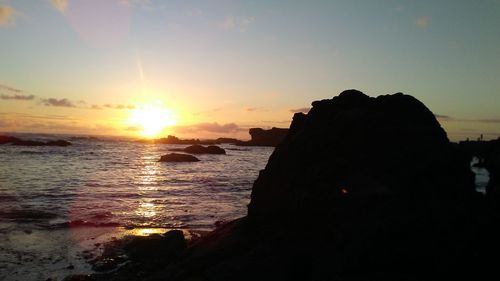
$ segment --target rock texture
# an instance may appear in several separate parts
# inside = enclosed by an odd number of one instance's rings
[[[185,154],[173,153],[172,153],[161,156],[159,162],[195,162],[200,161],[199,159],[191,155]]]
[[[316,101],[308,114],[297,113],[291,125],[290,132],[284,141],[278,146],[253,186],[249,216],[259,218],[281,217],[285,214],[293,220],[297,216],[312,217],[328,217],[338,212],[336,202],[342,203],[346,197],[360,204],[379,202],[370,198],[390,199],[426,212],[431,212],[427,207],[453,199],[466,201],[474,193],[473,182],[473,175],[469,169],[468,158],[452,147],[445,133],[432,113],[420,102],[411,96],[400,94],[382,96],[371,98],[358,91],[349,90],[330,100]]]

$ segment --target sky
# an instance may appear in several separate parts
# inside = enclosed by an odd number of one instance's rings
[[[371,96],[402,92],[416,97],[434,112],[452,140],[476,138],[481,134],[487,139],[500,137],[500,0],[466,1],[462,0],[406,1],[402,0],[300,1],[242,1],[224,0],[188,1],[124,0],[0,0],[0,132],[22,132],[137,136],[146,135],[148,122],[153,124],[150,136],[173,134],[177,136],[207,138],[224,136],[248,139],[248,127],[288,127],[294,112],[308,110],[312,101],[331,98],[346,89],[358,89]]]

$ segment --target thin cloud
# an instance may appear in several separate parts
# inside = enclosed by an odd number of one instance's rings
[[[121,104],[115,105],[109,104],[105,104],[101,106],[95,105],[96,108],[94,108],[94,106],[91,107],[94,109],[101,109],[102,107],[107,108],[114,109],[118,109],[123,110],[121,109],[126,109],[130,110],[135,109],[135,106],[133,105],[125,105]]]
[[[500,123],[500,119],[498,118],[493,118],[491,119],[478,119],[462,120],[464,121],[471,122],[488,123]]]
[[[73,108],[77,106],[69,100],[65,98],[61,99],[49,98],[47,99],[41,99],[41,104],[46,105],[44,106],[63,107],[71,107]]]
[[[290,109],[289,112],[294,113],[308,113],[311,108],[309,107],[303,107],[305,108]]]
[[[0,99],[3,100],[11,100],[28,101],[32,100],[36,97],[33,95],[27,95],[23,94],[23,90],[6,85],[0,84],[0,92],[4,92],[0,95]],[[5,92],[9,93],[10,94],[4,94]]]
[[[247,130],[243,128],[234,123],[220,124],[215,122],[213,123],[200,123],[188,126],[180,126],[174,127],[174,130],[179,133],[198,133],[202,132],[219,133],[235,133]]]
[[[14,18],[15,14],[15,10],[12,8],[8,6],[0,6],[0,26],[5,26],[10,24],[13,23]]]
[[[5,85],[0,84],[0,90],[2,90],[14,93],[19,93],[23,92],[22,90],[12,87]]]
[[[416,19],[415,24],[417,27],[422,29],[427,28],[430,24],[431,22],[429,17],[424,16]]]
[[[1,96],[0,94],[0,99],[5,100],[12,100],[27,101],[32,100],[36,97],[33,95],[24,95],[20,94],[8,95],[2,94]]]
[[[435,114],[435,117],[440,120],[445,121],[465,122],[474,123],[500,123],[500,118],[490,118],[470,119],[465,119],[455,118],[451,116],[445,115]]]
[[[267,111],[267,109],[260,107],[250,107],[243,109],[248,112],[263,112]]]
[[[54,8],[56,8],[59,12],[64,13],[66,10],[68,6],[68,1],[66,0],[50,0],[50,2]]]
[[[249,27],[250,27],[255,24],[255,19],[254,17],[250,17],[236,18],[232,16],[227,16],[219,25],[222,29],[227,30],[238,30],[243,33],[247,31]]]
[[[447,115],[445,115],[435,114],[434,116],[438,119],[440,120],[444,120],[449,121],[447,120],[452,120],[453,118]]]

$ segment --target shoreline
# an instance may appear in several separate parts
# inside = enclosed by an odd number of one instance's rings
[[[52,229],[18,230],[0,233],[0,253],[0,260],[2,264],[0,279],[7,281],[12,280],[66,280],[67,276],[100,274],[119,269],[122,264],[123,257],[107,255],[105,259],[101,258],[109,246],[125,243],[137,237],[145,237],[164,233],[173,230],[181,230],[188,241],[196,240],[209,231],[205,230],[165,228],[146,228],[104,227],[84,226],[64,229]]]

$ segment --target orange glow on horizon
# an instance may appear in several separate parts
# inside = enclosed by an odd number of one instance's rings
[[[165,129],[170,126],[177,124],[177,120],[172,111],[164,106],[160,103],[153,103],[140,106],[136,106],[136,108],[132,110],[127,122],[129,126],[137,127],[140,135],[146,137],[153,137],[157,136]]]

